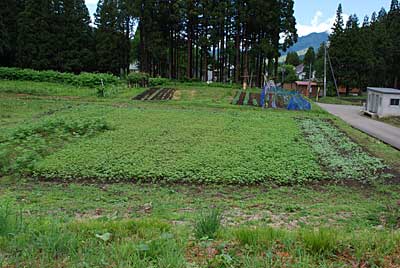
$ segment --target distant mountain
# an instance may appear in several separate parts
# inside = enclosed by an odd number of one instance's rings
[[[282,55],[285,55],[289,52],[297,52],[301,51],[306,50],[310,47],[314,47],[315,51],[317,51],[322,43],[328,41],[329,35],[326,31],[321,33],[312,33],[306,36],[302,37],[299,38],[297,43],[293,46],[289,48],[287,52],[283,52]]]

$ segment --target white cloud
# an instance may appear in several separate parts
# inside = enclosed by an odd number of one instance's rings
[[[323,18],[323,14],[321,11],[317,11],[311,21],[311,24],[307,25],[303,24],[297,24],[297,29],[299,37],[304,36],[314,32],[320,33],[318,32],[328,32],[330,33],[334,23],[336,15],[335,14],[331,17],[321,22],[321,18]],[[343,13],[343,17],[345,22],[347,21],[349,16]]]

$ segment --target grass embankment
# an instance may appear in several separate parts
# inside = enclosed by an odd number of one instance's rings
[[[400,152],[354,129],[315,106],[312,112],[262,111],[256,108],[230,105],[237,87],[213,87],[202,84],[171,84],[177,91],[172,101],[148,102],[131,101],[131,98],[145,90],[120,87],[104,98],[98,98],[93,89],[62,87],[58,84],[0,81],[0,120],[1,152],[12,171],[2,168],[5,175],[0,181],[0,266],[9,267],[264,267],[399,267],[399,236],[398,227],[400,187],[397,183],[387,185],[375,177],[388,174],[381,170],[381,163],[400,170]],[[257,186],[204,185],[200,182],[252,183],[257,181],[264,183]],[[101,184],[111,179],[137,182],[139,178],[155,184]],[[32,174],[55,181],[49,184],[32,178]],[[91,178],[93,184],[77,184],[73,182]],[[223,213],[206,216],[212,207]],[[20,166],[11,166],[9,160],[19,159]],[[196,185],[166,183],[191,181]],[[60,178],[68,180],[70,184],[62,183]],[[296,186],[276,186],[283,183]]]
[[[382,118],[378,120],[383,122],[394,126],[400,128],[400,117],[398,116],[396,117],[392,117]]]
[[[363,95],[361,96],[352,96],[332,97],[328,97],[320,98],[318,101],[322,103],[330,104],[349,105],[362,106],[367,100],[367,96]]]

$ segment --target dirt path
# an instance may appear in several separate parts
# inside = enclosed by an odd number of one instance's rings
[[[362,107],[358,106],[342,105],[338,105],[317,103],[320,107],[332,114],[339,117],[348,123],[355,128],[356,128],[400,150],[400,128],[395,127],[385,123],[377,121],[361,115],[360,114]]]

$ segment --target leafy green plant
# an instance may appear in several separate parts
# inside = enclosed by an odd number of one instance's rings
[[[129,86],[140,87],[146,87],[149,85],[149,81],[150,77],[149,74],[140,72],[132,72],[127,76],[128,84]]]
[[[318,156],[322,164],[328,173],[328,178],[341,179],[353,179],[361,181],[370,181],[376,179],[379,175],[386,167],[383,162],[379,159],[370,155],[366,152],[358,145],[352,141],[348,136],[341,132],[329,122],[319,119],[304,119],[299,120],[299,124],[303,131],[307,141]]]
[[[232,102],[233,105],[237,105],[239,101],[242,91],[237,91],[235,96]]]
[[[30,69],[9,68],[5,67],[0,67],[0,79],[11,80],[35,81],[38,82],[52,82],[66,84],[70,84],[75,86],[84,87],[95,87],[102,86],[115,85],[119,83],[119,78],[115,76],[110,74],[92,73],[82,73],[77,75],[70,73],[64,73],[53,71],[38,71]]]
[[[149,81],[149,86],[151,87],[162,86],[167,85],[170,81],[169,79],[165,78],[150,78]]]
[[[219,230],[221,226],[221,214],[219,210],[215,209],[214,209],[209,210],[209,211],[201,213],[201,214],[198,218],[195,223],[194,231],[196,239],[200,239],[205,238],[212,239],[216,238],[217,233]]]
[[[248,105],[250,97],[250,92],[246,92],[246,93],[243,103],[244,105]]]
[[[99,110],[106,115],[106,119],[116,125],[116,130],[83,141],[78,144],[71,144],[60,150],[47,156],[35,165],[35,174],[40,177],[49,179],[82,180],[95,178],[100,181],[131,181],[152,182],[156,181],[237,184],[254,184],[272,181],[277,184],[297,184],[322,178],[322,173],[314,153],[306,142],[296,142],[301,139],[301,133],[295,121],[288,114],[266,113],[254,113],[254,111],[229,111],[211,113],[201,110],[187,110],[165,109],[156,110],[126,109],[117,109],[112,106]],[[93,107],[73,116],[88,118],[99,112],[97,107]]]

